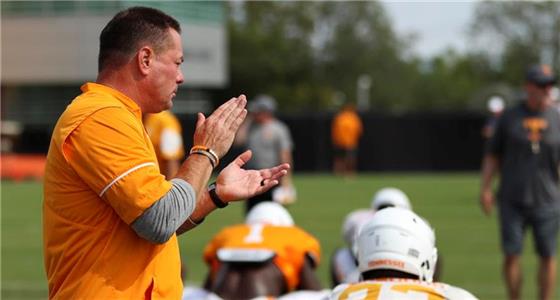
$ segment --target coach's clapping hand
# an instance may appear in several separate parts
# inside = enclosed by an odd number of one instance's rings
[[[194,145],[207,147],[215,151],[219,158],[223,157],[231,147],[237,130],[244,120],[247,114],[245,107],[247,103],[245,95],[240,95],[239,97],[230,99],[219,107],[207,118],[201,113],[198,113],[198,118],[194,135]]]
[[[290,168],[290,164],[282,164],[272,168],[257,170],[246,170],[241,168],[252,157],[252,152],[249,150],[240,155],[224,169],[219,174],[216,181],[216,192],[220,199],[229,202],[248,198],[265,192],[279,183],[280,178],[287,174],[287,170]]]

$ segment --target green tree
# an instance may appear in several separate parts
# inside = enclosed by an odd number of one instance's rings
[[[487,45],[497,45],[493,55],[497,56],[497,60],[504,79],[513,84],[521,84],[523,76],[523,71],[529,64],[541,62],[551,64],[557,70],[560,66],[560,2],[553,1],[531,2],[498,1],[494,2],[481,2],[477,6],[471,29],[471,33],[475,40]],[[488,44],[487,41],[493,41]]]
[[[439,110],[462,109],[474,107],[479,109],[483,106],[477,104],[473,105],[472,103],[481,101],[485,102],[491,91],[487,93],[480,93],[488,84],[496,81],[499,77],[492,68],[487,55],[484,53],[472,53],[462,54],[450,49],[450,50],[435,56],[425,63],[423,68],[414,88],[417,101],[413,108],[428,110]]]
[[[230,4],[229,32],[230,40],[231,73],[230,78],[231,85],[230,90],[237,92],[242,91],[253,97],[256,93],[267,93],[275,96],[283,107],[288,107],[296,103],[304,104],[310,100],[313,87],[311,80],[313,69],[313,52],[309,41],[313,32],[313,5],[305,2],[274,2],[246,2]]]
[[[245,92],[249,97],[265,92],[277,98],[282,110],[305,110],[326,108],[342,93],[348,101],[356,101],[357,79],[366,74],[373,80],[369,94],[370,104],[374,110],[419,110],[481,108],[490,95],[497,92],[509,92],[521,83],[526,65],[536,62],[549,62],[557,68],[560,61],[560,2],[478,2],[471,28],[474,45],[468,53],[459,53],[451,49],[426,60],[415,56],[411,51],[414,40],[395,33],[382,3],[369,1],[313,2],[256,2],[229,2],[228,24],[230,55],[230,87],[223,93],[230,95]]]
[[[399,39],[394,31],[382,5],[378,2],[324,2],[321,8],[321,21],[319,25],[324,28],[323,45],[319,52],[318,58],[321,77],[319,79],[322,83],[342,92],[351,100],[356,99],[357,79],[363,74],[369,75],[372,80],[372,87],[370,91],[370,103],[373,108],[382,109],[394,108],[412,97],[410,88],[415,78],[415,68],[402,59],[408,46],[406,39]]]
[[[230,4],[229,25],[231,68],[231,86],[228,92],[244,91],[250,95],[263,92],[276,96],[282,109],[309,109],[324,108],[330,104],[337,94],[344,93],[350,101],[355,99],[357,79],[360,75],[369,74],[373,80],[373,87],[370,97],[374,107],[391,107],[410,98],[410,89],[402,87],[412,84],[416,68],[403,61],[402,56],[407,48],[404,42],[398,39],[392,29],[381,4],[374,2],[239,2]]]

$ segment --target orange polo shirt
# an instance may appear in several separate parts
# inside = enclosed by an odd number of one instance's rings
[[[296,226],[277,226],[258,224],[251,225],[245,224],[241,224],[228,227],[219,232],[206,247],[204,251],[204,260],[210,265],[212,277],[218,270],[220,265],[217,256],[217,250],[224,248],[263,249],[271,250],[275,252],[274,262],[283,274],[289,289],[292,290],[298,286],[300,279],[300,273],[305,261],[305,255],[308,254],[312,257],[317,265],[320,260],[320,247],[319,243],[316,239],[300,228]]]
[[[43,250],[49,289],[49,299],[179,299],[182,291],[182,283],[180,277],[180,258],[176,235],[164,244],[153,244],[137,235],[129,225],[155,202],[171,189],[171,184],[160,174],[153,147],[143,127],[140,108],[134,101],[118,91],[99,84],[88,83],[82,86],[83,93],[73,100],[59,119],[53,133],[47,158],[44,183],[43,224]]]
[[[167,160],[181,160],[184,156],[184,151],[181,133],[181,126],[177,118],[170,111],[164,111],[154,114],[147,114],[144,118],[143,122],[147,132],[154,146],[160,168],[164,165],[163,162]]]
[[[340,113],[336,115],[333,121],[332,126],[332,140],[334,145],[341,148],[346,149],[355,149],[357,146],[363,129],[362,127],[362,123],[357,113],[352,110],[345,110]]]

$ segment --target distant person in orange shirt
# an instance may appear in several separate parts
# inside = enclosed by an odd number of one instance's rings
[[[205,288],[225,299],[249,299],[260,296],[276,297],[295,290],[320,290],[320,283],[314,272],[320,260],[320,246],[317,240],[299,227],[295,226],[292,218],[288,212],[281,204],[274,202],[260,202],[247,215],[245,224],[236,225],[225,228],[215,236],[207,246],[204,252],[204,258],[210,268],[209,274]]]
[[[245,95],[235,97],[223,104],[207,118],[199,112],[194,135],[193,148],[173,179],[169,181],[160,173],[155,152],[142,123],[142,113],[157,113],[171,108],[173,99],[184,77],[179,66],[183,63],[183,52],[179,22],[159,10],[143,7],[131,7],[116,14],[100,33],[99,71],[96,83],[87,83],[82,86],[83,93],[74,99],[60,117],[54,129],[47,158],[44,183],[43,220],[43,251],[50,299],[180,299],[183,288],[180,275],[180,259],[177,236],[201,223],[206,215],[215,209],[224,207],[231,201],[247,198],[266,191],[277,184],[280,178],[287,173],[288,164],[261,170],[245,170],[241,168],[251,157],[251,151],[243,153],[217,175],[216,184],[206,187],[212,171],[230,148],[235,134],[247,114]]]
[[[362,134],[363,130],[362,122],[353,105],[347,104],[342,107],[340,112],[336,114],[333,120],[331,129],[332,141],[334,149],[334,160],[333,165],[335,174],[340,175],[352,175],[355,173],[359,140]]]
[[[178,170],[184,157],[184,149],[181,124],[175,115],[171,111],[167,110],[154,114],[144,114],[143,118],[143,122],[147,132],[153,144],[161,173],[169,180],[174,177]]]

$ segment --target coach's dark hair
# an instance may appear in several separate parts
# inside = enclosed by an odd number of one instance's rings
[[[144,42],[153,47],[156,53],[163,50],[167,47],[167,40],[169,36],[167,30],[171,28],[181,33],[180,25],[177,20],[161,11],[153,8],[143,7],[131,7],[116,14],[101,32],[100,39],[100,48],[98,60],[98,71],[102,70],[109,65],[116,66],[123,65],[138,49],[140,43]]]

